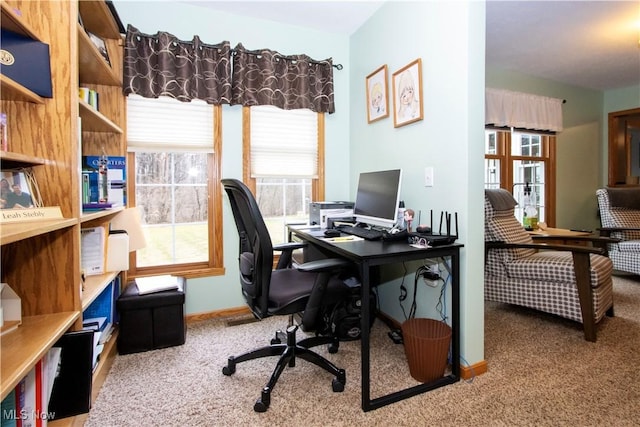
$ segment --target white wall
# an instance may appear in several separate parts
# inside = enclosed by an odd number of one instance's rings
[[[461,252],[461,307],[462,333],[461,354],[471,365],[483,359],[484,336],[483,265],[483,175],[484,107],[484,55],[485,13],[484,2],[388,2],[351,37],[351,89],[350,166],[352,199],[358,174],[363,171],[401,167],[403,171],[402,194],[406,207],[422,212],[423,223],[432,209],[438,218],[441,211],[458,212],[460,241],[465,245]],[[365,83],[367,75],[386,63],[389,71],[389,97],[392,97],[392,74],[417,58],[422,60],[424,120],[398,128],[393,127],[393,102],[390,102],[390,117],[367,124]],[[379,287],[382,310],[400,322],[405,319],[398,302],[399,286],[403,275],[402,268],[384,270],[383,277],[385,284]],[[418,289],[418,315],[438,318],[436,307],[440,291],[421,285]],[[409,273],[404,281],[410,295],[405,305],[407,313],[413,292],[413,266],[408,266]],[[424,170],[426,166],[434,168],[434,187],[424,187]],[[446,294],[452,294],[450,284]]]

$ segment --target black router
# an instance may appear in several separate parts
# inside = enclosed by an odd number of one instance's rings
[[[454,243],[458,237],[458,219],[457,212],[454,213],[455,223],[455,234],[451,234],[451,214],[447,212],[441,212],[438,233],[433,233],[433,212],[431,209],[430,214],[430,228],[431,232],[421,233],[410,233],[414,236],[425,239],[429,246],[440,246]],[[446,228],[444,235],[442,231],[443,222]]]

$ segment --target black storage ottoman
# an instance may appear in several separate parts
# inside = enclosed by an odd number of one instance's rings
[[[127,354],[180,345],[184,344],[186,339],[186,326],[184,316],[184,309],[186,282],[184,278],[180,278],[178,289],[158,292],[143,295],[139,295],[137,286],[134,282],[130,283],[117,300],[116,305],[120,318],[117,345],[119,354]]]

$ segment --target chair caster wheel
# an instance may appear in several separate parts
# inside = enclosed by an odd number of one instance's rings
[[[281,344],[282,343],[280,339],[276,338],[272,339],[271,338],[270,344],[273,345]]]
[[[254,407],[254,411],[257,412],[262,413],[267,411],[268,407],[268,405],[263,402],[260,398],[255,402]]]
[[[330,343],[328,347],[328,351],[330,354],[334,354],[338,352],[339,346],[339,344],[337,343]]]
[[[266,412],[270,404],[270,393],[271,389],[268,387],[264,387],[261,393],[261,397],[257,399],[254,405],[254,411],[257,412]]]
[[[225,376],[229,376],[235,373],[236,369],[236,364],[234,355],[228,358],[228,364],[222,368],[222,372]]]
[[[340,381],[337,379],[333,379],[332,382],[332,386],[333,392],[343,392],[345,387],[344,383]]]

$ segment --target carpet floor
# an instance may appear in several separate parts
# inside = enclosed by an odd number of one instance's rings
[[[616,276],[614,280],[615,317],[605,319],[597,325],[597,343],[585,342],[581,324],[524,308],[487,302],[485,313],[485,356],[489,372],[469,380],[463,381],[365,413],[360,408],[360,341],[342,342],[338,354],[330,354],[323,348],[316,349],[348,373],[344,393],[333,393],[329,374],[303,360],[285,370],[273,391],[271,405],[266,413],[254,413],[253,405],[271,374],[276,358],[268,358],[238,364],[236,373],[228,377],[221,373],[227,357],[267,343],[274,331],[284,327],[285,318],[270,318],[262,321],[231,326],[224,320],[211,320],[188,324],[186,345],[142,353],[117,356],[85,423],[85,427],[159,425],[171,426],[355,426],[639,426],[640,390],[640,277]],[[417,383],[410,377],[403,346],[391,343],[384,322],[376,321],[371,332],[372,398]]]

